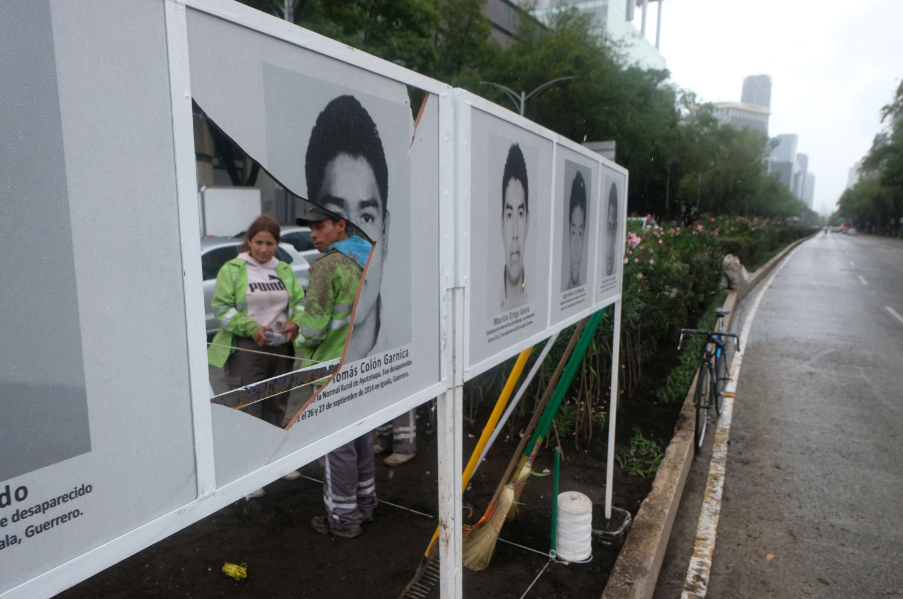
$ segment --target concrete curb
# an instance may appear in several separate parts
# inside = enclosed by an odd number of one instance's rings
[[[650,494],[642,503],[604,591],[601,599],[648,599],[652,598],[694,454],[693,448],[695,415],[693,400],[696,381],[695,375],[676,423],[674,434],[655,477]],[[729,292],[723,307],[733,312],[725,320],[725,329],[729,329],[730,323],[736,304],[772,271],[777,264],[796,246],[815,235],[795,241],[755,272],[741,289]]]

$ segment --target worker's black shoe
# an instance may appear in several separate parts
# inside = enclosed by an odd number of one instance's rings
[[[343,538],[354,538],[362,534],[362,529],[359,525],[353,529],[348,530],[338,529],[330,527],[327,516],[317,516],[312,519],[310,523],[312,528],[316,531],[322,534],[337,536]]]

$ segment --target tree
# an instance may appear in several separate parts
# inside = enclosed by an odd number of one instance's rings
[[[418,72],[429,73],[434,69],[438,58],[438,52],[433,36],[439,25],[440,13],[435,0],[298,0],[295,5],[292,16],[295,24]],[[239,0],[253,8],[285,18],[284,0]]]
[[[881,109],[882,122],[889,122],[887,129],[876,135],[871,148],[863,161],[859,180],[855,186],[846,190],[838,201],[838,210],[832,217],[832,221],[842,216],[851,221],[859,228],[872,233],[898,235],[903,234],[903,142],[903,82],[897,88],[892,102]]]

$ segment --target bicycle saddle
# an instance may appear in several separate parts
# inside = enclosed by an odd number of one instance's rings
[[[716,308],[714,311],[717,316],[722,317],[730,314],[730,310],[728,310],[721,308]]]

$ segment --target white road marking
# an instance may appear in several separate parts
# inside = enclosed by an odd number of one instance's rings
[[[734,356],[730,370],[730,380],[726,386],[723,411],[716,428],[709,474],[703,503],[698,524],[694,551],[689,564],[681,599],[703,599],[706,594],[710,575],[721,505],[733,405],[743,357],[745,353],[753,321],[764,295],[777,275],[790,260],[802,244],[788,255],[769,278],[760,291],[751,308],[740,335],[740,350]]]
[[[903,317],[892,308],[890,306],[886,306],[885,309],[892,315],[902,324],[903,324]]]
[[[868,283],[865,278],[861,275],[858,275],[859,278],[863,286],[864,285],[868,285]]]

